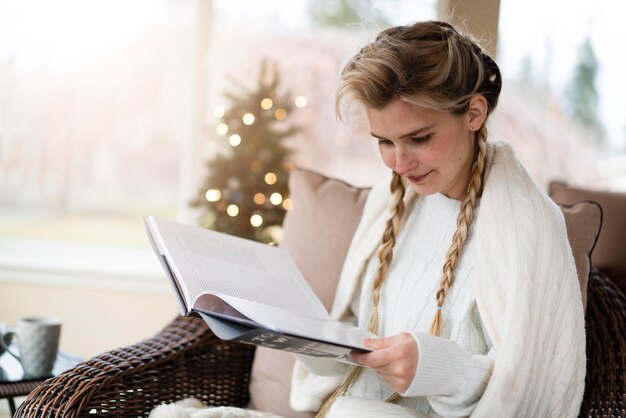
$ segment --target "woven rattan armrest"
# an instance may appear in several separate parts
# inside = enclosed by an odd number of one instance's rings
[[[210,405],[246,406],[249,399],[248,389],[251,365],[255,347],[222,341],[213,335],[201,318],[179,317],[153,338],[128,347],[101,354],[54,378],[48,380],[31,392],[16,413],[16,418],[53,417],[75,418],[82,417],[146,417],[155,406],[193,396]]]
[[[606,417],[611,418],[626,417],[626,297],[612,281],[600,271],[593,269],[590,275],[588,290],[588,301],[586,317],[587,352],[587,370],[584,399],[579,417]]]

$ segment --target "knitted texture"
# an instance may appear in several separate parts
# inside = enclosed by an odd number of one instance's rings
[[[477,417],[510,416],[554,417],[573,417],[577,415],[582,400],[585,372],[585,350],[584,317],[579,285],[562,214],[559,209],[535,184],[516,158],[510,145],[500,142],[488,144],[485,184],[480,210],[474,226],[477,250],[473,261],[476,271],[476,301],[487,333],[498,353],[490,381],[472,416]],[[389,196],[388,187],[374,187],[367,201],[362,220],[347,257],[331,314],[336,319],[344,318],[363,272],[364,265],[374,251],[385,225]],[[293,408],[319,408],[319,401],[336,387],[337,377],[309,379],[307,369],[295,363],[291,401]],[[408,205],[415,194],[404,197]]]

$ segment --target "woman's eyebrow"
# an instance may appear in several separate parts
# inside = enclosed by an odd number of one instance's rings
[[[416,135],[424,131],[426,131],[434,127],[435,125],[436,124],[432,124],[415,130],[405,134],[401,135],[398,139],[401,139],[407,137],[411,137]],[[374,137],[378,139],[385,140],[390,140],[376,134],[372,132],[369,133]]]

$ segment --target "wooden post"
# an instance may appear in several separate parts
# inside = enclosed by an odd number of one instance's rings
[[[452,24],[461,31],[471,34],[478,40],[491,57],[495,58],[496,55],[500,0],[438,0],[438,19]]]
[[[210,55],[213,18],[213,0],[196,0],[196,18],[194,58],[193,68],[189,68],[193,78],[192,105],[192,112],[190,119],[191,126],[189,132],[189,137],[182,141],[181,152],[181,164],[179,172],[180,178],[179,184],[178,219],[184,222],[193,223],[197,221],[197,211],[189,206],[190,200],[195,197],[199,187],[202,163],[200,150],[205,133],[205,127],[207,115],[207,99],[209,90],[210,60]]]

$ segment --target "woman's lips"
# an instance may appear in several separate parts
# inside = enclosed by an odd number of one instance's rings
[[[418,183],[425,179],[433,170],[430,170],[430,171],[420,176],[409,176],[407,177],[410,181],[414,183]]]

